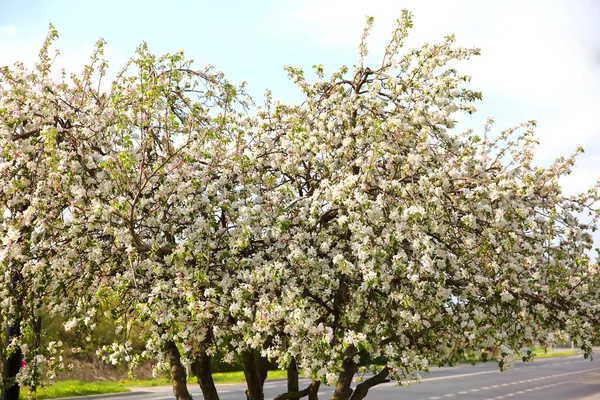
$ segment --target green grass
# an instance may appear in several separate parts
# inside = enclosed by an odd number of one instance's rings
[[[541,358],[562,357],[576,355],[580,354],[578,353],[580,352],[573,350],[566,350],[556,351],[556,350],[545,353],[543,348],[536,348],[535,351],[535,359]]]
[[[240,372],[233,372],[213,373],[213,379],[216,384],[224,384],[245,383],[245,378],[243,372],[239,371]],[[125,386],[134,387],[148,387],[170,385],[170,380],[167,378],[157,378],[159,379],[141,380],[123,380],[118,382]],[[272,379],[285,379],[287,376],[287,371],[275,370],[273,371],[268,371],[268,375],[267,380]],[[197,379],[192,376],[188,376],[188,384],[197,384]]]
[[[545,352],[544,348],[540,347],[536,347],[534,351],[535,357],[534,359],[546,358],[563,357],[571,356],[581,354],[581,353],[575,350],[565,349],[561,349],[560,351],[549,349],[547,353]],[[482,362],[481,358],[475,357],[471,354],[458,362],[463,363]],[[495,362],[498,360],[494,357],[488,357],[488,362]],[[518,357],[515,355],[516,359],[520,359],[522,357]]]
[[[171,385],[170,379],[165,378],[160,379],[144,380],[124,380],[116,382],[112,381],[86,382],[75,380],[58,381],[53,385],[37,389],[37,399],[52,399],[64,397],[68,397],[125,392],[129,392],[128,387],[147,387]],[[243,383],[245,380],[243,372],[228,372],[224,373],[214,373],[213,378],[216,384],[224,384]],[[282,379],[287,377],[286,371],[277,370],[268,372],[268,379]],[[188,377],[188,383],[196,385],[198,380],[194,377]],[[22,388],[22,398],[26,398],[27,390]]]
[[[130,390],[122,384],[118,382],[109,381],[93,382],[84,382],[76,380],[68,380],[64,381],[58,381],[53,385],[37,389],[37,399],[51,399],[63,397],[79,396],[101,394],[125,392],[129,392]],[[26,398],[27,390],[22,388],[22,398]]]
[[[221,384],[230,383],[240,383],[245,382],[245,380],[243,372],[229,372],[225,373],[217,373],[213,374],[213,380],[217,383],[223,383]],[[287,379],[287,371],[277,370],[271,370],[273,371],[268,371],[267,380],[278,379]]]

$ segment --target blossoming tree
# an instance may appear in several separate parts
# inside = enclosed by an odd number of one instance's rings
[[[496,133],[490,119],[481,132],[453,133],[457,111],[472,113],[481,94],[463,86],[470,79],[450,66],[479,52],[455,46],[453,35],[438,44],[401,53],[411,22],[410,13],[404,13],[378,67],[367,67],[365,42],[373,21],[369,20],[359,47],[359,61],[352,71],[345,66],[326,79],[322,66],[314,66],[318,81],[309,83],[300,69],[288,67],[288,73],[307,97],[301,105],[284,105],[267,97],[265,107],[256,107],[245,93],[211,68],[195,71],[181,53],[156,57],[143,45],[106,91],[101,84],[107,69],[100,41],[88,67],[58,83],[50,78],[52,63],[47,51],[55,33],[52,29],[36,70],[3,68],[1,86],[2,257],[3,327],[8,327],[5,366],[14,366],[5,375],[5,385],[36,385],[41,365],[62,368],[55,344],[40,350],[24,331],[35,332],[37,310],[43,308],[66,319],[65,328],[91,332],[100,313],[113,317],[124,334],[123,341],[98,351],[107,361],[136,363],[145,356],[170,369],[176,399],[189,399],[184,366],[190,364],[207,399],[219,399],[210,372],[211,356],[220,351],[229,360],[240,359],[246,375],[248,399],[262,399],[268,358],[288,369],[288,391],[277,399],[316,398],[320,382],[336,385],[333,399],[365,399],[371,387],[391,379],[406,383],[433,365],[453,364],[467,350],[486,358],[491,348],[500,348],[499,367],[508,367],[516,356],[530,359],[533,342],[552,343],[557,333],[568,333],[587,353],[597,324],[599,275],[589,256],[596,219],[597,186],[580,196],[564,197],[557,179],[569,173],[575,157],[557,159],[548,169],[532,165],[534,122]],[[126,338],[134,324],[143,324],[147,345],[144,354],[133,354]],[[313,379],[308,389],[298,388],[299,373]],[[353,388],[351,382],[368,371],[374,374]],[[578,215],[589,210],[592,217],[584,224]],[[18,368],[23,354],[29,367]]]
[[[133,324],[145,323],[144,334],[148,341],[145,355],[170,368],[176,398],[188,398],[184,365],[188,362],[199,379],[206,398],[217,395],[210,373],[210,358],[215,346],[229,351],[230,357],[239,357],[246,370],[249,385],[254,397],[261,396],[268,361],[244,342],[231,336],[233,325],[251,322],[256,294],[248,296],[236,281],[259,261],[249,261],[266,244],[252,235],[258,220],[265,222],[260,207],[256,207],[259,181],[250,179],[255,159],[249,145],[254,139],[249,130],[253,119],[246,114],[250,101],[241,88],[233,86],[210,67],[200,71],[192,69],[181,53],[157,57],[149,53],[145,45],[140,46],[138,53],[119,74],[108,92],[99,91],[99,81],[105,76],[106,64],[101,58],[104,43],[99,42],[90,64],[85,67],[83,76],[73,75],[51,90],[51,104],[58,104],[63,108],[47,110],[49,121],[41,121],[36,129],[53,133],[39,153],[46,160],[58,160],[52,173],[59,178],[52,195],[61,205],[55,232],[60,235],[60,253],[50,261],[53,284],[60,289],[49,306],[50,311],[68,318],[65,329],[91,331],[99,314],[103,313],[116,319],[118,329],[124,331],[124,341],[102,349],[98,352],[110,362],[127,361],[135,367],[140,355],[133,354],[126,337]],[[232,295],[244,299],[243,313],[233,316],[230,311]],[[38,89],[45,84],[31,73],[28,77]],[[58,114],[64,125],[56,126],[53,121]],[[46,63],[43,71],[48,74],[51,64]]]
[[[554,343],[556,332],[567,332],[588,354],[598,313],[597,270],[588,257],[597,215],[591,207],[598,199],[598,186],[579,196],[564,197],[557,179],[569,174],[575,157],[559,158],[548,169],[531,165],[534,148],[533,121],[495,134],[491,119],[480,134],[470,131],[459,135],[452,132],[455,111],[474,112],[473,102],[482,96],[462,86],[470,77],[458,74],[448,63],[478,54],[478,50],[453,47],[454,37],[449,35],[443,42],[398,55],[411,23],[409,14],[404,14],[379,67],[370,69],[364,62],[369,22],[359,49],[361,59],[351,74],[345,67],[325,80],[322,68],[316,65],[317,83],[308,83],[300,69],[288,68],[289,74],[307,96],[301,106],[271,105],[264,136],[277,142],[270,161],[278,187],[266,194],[280,210],[279,224],[271,227],[274,236],[286,246],[277,262],[254,269],[258,292],[270,280],[272,291],[263,294],[255,323],[247,328],[246,338],[256,344],[258,333],[271,338],[275,326],[283,329],[264,353],[309,375],[316,382],[323,381],[336,386],[332,399],[363,399],[371,387],[391,379],[401,382],[417,377],[415,371],[427,371],[431,365],[454,364],[467,350],[486,358],[491,348],[500,348],[499,367],[508,367],[516,357],[532,358],[532,343]],[[351,389],[353,378],[366,372],[375,374]],[[284,394],[279,399],[309,395],[311,388]],[[583,224],[577,215],[590,209],[590,222]]]
[[[24,312],[42,307],[66,320],[65,329],[93,330],[97,314],[106,312],[127,333],[133,320],[148,321],[148,353],[170,363],[176,396],[188,397],[178,343],[188,347],[205,337],[207,320],[216,326],[207,297],[218,286],[210,269],[219,263],[212,258],[232,246],[227,205],[236,201],[234,190],[245,194],[231,183],[231,174],[240,175],[228,155],[235,155],[240,145],[236,140],[244,130],[234,127],[236,116],[246,108],[241,94],[210,67],[202,71],[191,71],[180,53],[156,59],[142,44],[136,57],[123,69],[108,92],[101,92],[100,85],[108,64],[101,58],[103,45],[101,41],[82,75],[63,76],[63,82],[51,80],[52,59],[46,54],[56,34],[52,27],[35,70],[29,71],[20,64],[14,69],[2,69],[2,103],[3,233],[2,262],[6,304],[1,318],[8,325],[7,342],[13,358],[5,360],[5,384],[18,392],[15,377],[22,387],[37,381],[42,362],[52,365],[57,343],[52,344],[51,360],[34,353],[24,354],[28,365],[37,372],[28,379],[20,361],[28,346],[22,329],[30,324]],[[126,341],[103,350],[115,362],[121,356],[135,365]],[[227,281],[218,284],[227,288]]]
[[[45,307],[55,304],[68,284],[68,276],[58,274],[53,276],[51,265],[60,255],[59,249],[64,238],[62,221],[63,213],[69,205],[63,196],[59,196],[61,175],[57,172],[59,164],[68,164],[73,160],[66,156],[60,159],[48,156],[50,147],[64,140],[57,132],[65,127],[68,110],[54,94],[61,89],[52,80],[49,73],[52,60],[48,53],[50,43],[56,33],[51,31],[40,52],[40,59],[34,70],[30,72],[19,62],[13,69],[5,67],[0,70],[0,196],[1,202],[0,236],[2,240],[0,255],[2,305],[0,313],[5,342],[2,348],[2,356],[4,367],[1,385],[4,398],[10,399],[19,397],[19,386],[35,386],[40,380],[42,367],[49,367],[50,374],[65,367],[58,353],[58,343],[52,341],[45,351],[40,348],[41,310]]]

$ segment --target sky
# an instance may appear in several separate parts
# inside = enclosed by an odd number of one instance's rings
[[[406,47],[420,46],[424,42],[439,42],[446,34],[455,33],[459,45],[481,47],[482,56],[458,65],[458,69],[473,75],[471,86],[483,92],[484,97],[475,116],[461,120],[460,128],[480,129],[487,116],[494,117],[498,130],[532,119],[538,120],[537,134],[541,142],[534,161],[545,166],[558,156],[571,154],[579,145],[585,149],[573,174],[561,181],[565,193],[584,191],[600,177],[600,25],[600,0],[368,0],[308,0],[298,1],[254,0],[205,1],[105,0],[100,2],[55,0],[0,0],[0,65],[9,65],[18,60],[32,64],[51,22],[61,35],[56,45],[62,52],[56,64],[70,71],[79,71],[91,54],[95,40],[103,37],[107,42],[105,57],[115,72],[134,54],[136,46],[144,39],[154,53],[174,52],[182,48],[198,67],[211,63],[235,82],[247,80],[250,93],[257,99],[269,88],[275,97],[285,101],[297,101],[301,99],[299,90],[289,81],[283,69],[284,65],[300,66],[310,71],[312,65],[321,62],[330,73],[342,65],[355,65],[357,58],[357,47],[367,14],[376,18],[369,44],[373,63],[379,62],[392,29],[403,8],[413,11],[415,23]]]

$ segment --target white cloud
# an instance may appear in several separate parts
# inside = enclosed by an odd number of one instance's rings
[[[0,36],[11,37],[17,36],[17,30],[16,25],[12,24],[7,24],[9,25],[4,25],[0,26]]]

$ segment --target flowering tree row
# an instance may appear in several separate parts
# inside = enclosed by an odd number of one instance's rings
[[[210,66],[196,71],[181,52],[157,57],[143,44],[107,89],[102,89],[107,69],[101,41],[83,72],[53,79],[50,51],[56,33],[52,27],[33,71],[20,64],[0,70],[0,190],[2,208],[0,260],[1,320],[5,333],[3,390],[18,397],[18,386],[33,387],[64,368],[61,342],[40,346],[41,311],[64,318],[65,328],[91,334],[100,315],[114,318],[124,339],[98,351],[109,362],[127,361],[133,368],[144,358],[158,360],[157,368],[169,368],[176,399],[189,399],[185,366],[189,364],[207,399],[219,399],[211,374],[211,359],[216,353],[241,362],[246,376],[248,399],[262,399],[269,359],[288,369],[288,390],[277,399],[316,398],[320,383],[336,385],[332,399],[364,399],[371,387],[390,380],[407,384],[432,366],[454,364],[467,350],[485,358],[498,348],[500,368],[509,367],[515,358],[531,359],[533,343],[550,344],[566,333],[588,354],[598,327],[599,269],[589,256],[597,217],[598,186],[578,196],[563,196],[558,180],[572,171],[574,156],[558,159],[546,169],[531,164],[536,143],[533,121],[497,133],[490,119],[481,131],[453,132],[457,112],[473,113],[481,94],[465,86],[470,79],[453,68],[454,62],[479,54],[477,49],[458,48],[452,35],[437,44],[406,51],[402,47],[412,23],[410,13],[404,12],[378,65],[368,65],[366,40],[373,21],[369,19],[359,46],[359,59],[354,69],[343,67],[326,78],[322,65],[315,66],[316,81],[309,82],[300,68],[286,68],[306,98],[300,106],[274,101],[269,92],[261,106]],[[134,325],[143,325],[147,348],[137,355],[126,338]],[[297,386],[301,374],[313,380],[308,388]],[[353,388],[352,381],[372,372]]]

